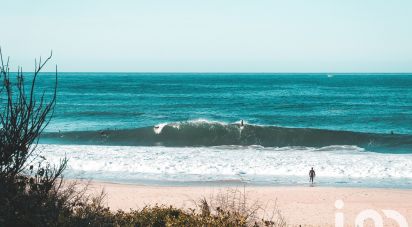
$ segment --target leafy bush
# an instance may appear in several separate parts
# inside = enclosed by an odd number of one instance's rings
[[[236,227],[251,226],[271,226],[282,227],[287,225],[279,211],[275,206],[273,210],[274,214],[268,221],[258,217],[258,210],[265,214],[265,210],[260,207],[257,202],[249,203],[245,192],[238,190],[228,190],[217,194],[217,198],[203,199],[196,204],[196,209],[192,209],[186,210],[164,205],[147,206],[139,210],[131,210],[127,212],[120,210],[116,212],[111,212],[109,208],[102,205],[105,196],[103,193],[99,196],[90,199],[75,208],[74,212],[63,221],[60,225],[69,226],[151,226],[155,227],[170,226],[232,226]]]
[[[59,223],[63,226],[143,226],[141,227],[150,226],[154,227],[173,226],[232,226],[236,227],[251,226],[286,226],[285,222],[277,220],[273,221],[257,220],[251,221],[248,217],[218,208],[216,213],[208,212],[206,213],[198,211],[205,211],[200,209],[199,210],[193,209],[188,211],[170,206],[158,205],[150,207],[145,207],[140,210],[133,210],[126,212],[120,210],[116,212],[110,212],[109,208],[101,206],[97,203],[93,203],[86,206],[78,207],[75,212],[62,223]]]

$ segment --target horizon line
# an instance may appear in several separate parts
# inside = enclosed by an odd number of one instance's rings
[[[202,74],[324,74],[328,75],[351,74],[412,74],[412,70],[411,72],[240,72],[242,71],[236,72],[237,71],[231,72],[208,71],[198,71],[200,72],[192,71],[194,72],[186,71],[132,71],[57,71],[57,73],[125,73],[148,74]],[[56,73],[56,71],[42,71],[42,73]],[[31,73],[31,71],[23,71],[23,73]],[[17,73],[17,71],[10,71],[10,73]]]

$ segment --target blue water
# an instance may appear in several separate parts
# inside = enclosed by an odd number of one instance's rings
[[[412,135],[412,75],[389,75],[339,74],[329,77],[325,74],[208,74],[194,73],[186,74],[166,73],[162,74],[146,73],[59,73],[58,99],[55,115],[47,131],[62,131],[137,128],[155,125],[164,122],[175,122],[199,119],[205,119],[231,123],[242,119],[251,124],[272,125],[287,127],[313,128],[378,133],[387,133],[392,132]]]
[[[64,155],[70,159],[66,176],[132,183],[181,184],[216,182],[241,182],[250,184],[287,185],[307,184],[307,172],[312,166],[317,170],[317,185],[412,188],[412,84],[412,74],[317,74],[273,74],[129,73],[60,73],[56,109],[52,120],[41,138],[47,159],[57,163]],[[52,74],[43,74],[39,89],[51,86]]]

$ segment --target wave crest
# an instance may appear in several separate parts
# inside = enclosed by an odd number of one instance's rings
[[[388,151],[392,153],[402,152],[403,153],[412,153],[412,135],[388,134],[366,133],[306,128],[289,128],[274,126],[269,126],[255,125],[246,123],[242,126],[239,122],[233,123],[227,123],[202,119],[188,121],[158,124],[157,126],[132,129],[93,131],[55,133],[48,133],[43,136],[42,141],[57,143],[108,145],[157,146],[194,146],[249,145],[259,145],[265,147],[285,147],[289,146],[322,147],[336,145],[351,145],[360,147],[375,151]]]

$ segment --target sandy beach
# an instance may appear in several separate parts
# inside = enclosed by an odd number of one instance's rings
[[[335,226],[335,217],[336,213],[342,213],[344,218],[344,226],[355,226],[355,220],[357,215],[362,211],[368,209],[372,209],[379,213],[382,218],[384,226],[400,226],[384,215],[382,210],[394,210],[400,213],[405,218],[408,223],[412,223],[412,190],[402,189],[349,188],[315,187],[259,187],[255,186],[237,187],[233,186],[229,187],[219,186],[150,186],[107,183],[92,181],[89,186],[91,193],[99,193],[103,188],[107,195],[105,203],[113,210],[121,209],[125,210],[142,208],[146,205],[164,204],[186,209],[195,207],[195,202],[204,197],[208,199],[216,198],[217,195],[227,193],[233,190],[246,191],[247,199],[251,204],[257,201],[266,213],[266,217],[270,217],[274,208],[277,206],[289,226]],[[372,222],[369,220],[365,222],[365,226],[369,226]],[[340,199],[343,203],[335,202]]]

